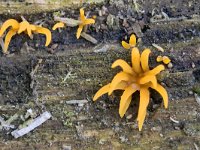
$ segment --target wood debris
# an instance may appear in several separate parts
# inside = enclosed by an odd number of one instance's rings
[[[98,41],[94,38],[88,34],[84,32],[83,33],[82,31],[81,36],[87,40],[88,41],[89,41],[94,44],[97,44]]]
[[[0,121],[1,125],[0,126],[0,130],[5,129],[5,130],[9,130],[11,127],[11,129],[15,128],[15,126],[10,124],[17,119],[19,117],[18,114],[16,114],[12,116],[7,120],[5,121],[0,115]]]
[[[59,21],[64,23],[68,25],[66,26],[74,27],[79,25],[80,23],[80,21],[78,20],[73,19],[69,18],[57,17],[56,15],[54,18],[55,21]]]
[[[175,123],[179,124],[180,122],[176,120],[171,117],[170,116],[170,120]]]
[[[3,51],[4,51],[4,42],[2,37],[0,37],[0,45]]]
[[[197,93],[196,95],[195,93],[195,98],[196,102],[200,105],[200,98]]]
[[[68,100],[70,101],[66,101],[66,104],[70,105],[74,105],[78,104],[78,106],[82,106],[86,103],[88,103],[88,101],[86,100]]]
[[[162,52],[164,52],[164,49],[160,46],[154,43],[151,45],[156,48],[158,50]]]
[[[194,146],[196,150],[199,150],[199,148],[195,142],[194,145]]]
[[[94,52],[97,53],[106,52],[110,50],[114,50],[118,48],[118,46],[111,44],[100,44],[94,47]]]
[[[46,111],[47,112],[42,113],[39,117],[35,118],[29,125],[28,123],[28,126],[21,129],[17,129],[12,132],[11,131],[11,135],[15,137],[16,138],[18,138],[28,133],[36,128],[42,124],[46,121],[51,118],[51,114],[50,113]]]
[[[42,59],[39,59],[37,64],[33,70],[31,71],[30,76],[33,77],[35,73],[36,73],[38,69],[40,64],[42,63]]]

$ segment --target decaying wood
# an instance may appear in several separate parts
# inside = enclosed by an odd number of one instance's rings
[[[111,81],[112,76],[116,73],[118,69],[114,70],[110,68],[112,62],[118,58],[122,58],[130,62],[130,56],[128,52],[123,50],[112,50],[102,53],[93,52],[90,50],[83,49],[79,50],[69,50],[55,54],[57,55],[38,52],[33,55],[44,60],[40,65],[35,75],[38,85],[37,91],[39,96],[39,101],[43,103],[52,113],[54,119],[48,121],[41,127],[18,141],[13,139],[6,142],[9,143],[9,147],[4,142],[0,142],[0,146],[9,148],[17,146],[21,149],[27,147],[27,143],[41,149],[48,148],[60,148],[64,145],[68,145],[74,148],[83,147],[83,149],[99,147],[118,149],[130,147],[134,148],[141,147],[145,149],[150,144],[152,148],[158,147],[164,149],[168,147],[172,141],[176,143],[176,147],[190,147],[189,145],[199,144],[199,125],[198,121],[199,113],[199,106],[193,95],[188,94],[192,89],[193,86],[198,86],[192,70],[184,71],[179,71],[174,68],[163,72],[160,77],[160,81],[164,82],[167,86],[167,89],[170,94],[170,106],[168,110],[164,110],[162,107],[155,111],[148,111],[148,115],[145,122],[143,131],[140,133],[137,128],[137,124],[134,118],[126,119],[121,119],[118,115],[118,106],[119,96],[114,96],[115,101],[110,100],[106,102],[107,96],[105,96],[95,103],[92,102],[92,97],[96,91],[100,88],[99,84],[104,85]],[[82,106],[64,104],[66,100],[81,99],[86,98],[89,102]],[[4,114],[18,111],[18,107],[2,111]],[[194,61],[200,57],[195,55],[195,59],[188,58],[183,61],[187,62]],[[131,110],[137,109],[131,107],[127,115],[130,114],[137,115]],[[170,120],[170,117],[180,122],[177,124]],[[62,82],[68,72],[71,72],[68,78]],[[177,49],[173,54],[176,55],[182,49]],[[191,46],[189,42],[185,48],[187,49]],[[36,144],[31,143],[35,140],[39,141]],[[197,44],[195,51],[200,47]],[[158,52],[155,49],[153,53]],[[187,98],[183,98],[185,94]]]
[[[11,131],[0,130],[0,147],[3,149],[60,149],[68,147],[75,149],[183,149],[197,149],[200,145],[200,108],[198,103],[195,98],[195,94],[200,94],[200,53],[199,22],[175,21],[171,22],[169,20],[167,24],[152,23],[148,24],[149,29],[144,32],[141,40],[138,44],[139,49],[142,50],[146,47],[150,48],[152,52],[150,56],[150,67],[152,68],[157,65],[156,58],[159,55],[169,56],[172,61],[172,66],[161,73],[158,77],[159,80],[167,90],[169,94],[169,107],[166,111],[163,106],[162,101],[158,94],[152,91],[151,96],[152,97],[142,132],[138,131],[136,119],[137,114],[138,96],[135,95],[130,108],[122,120],[118,114],[120,92],[115,92],[110,98],[106,95],[101,97],[97,102],[93,103],[92,98],[98,89],[112,80],[112,78],[120,69],[111,69],[111,65],[115,60],[120,58],[130,62],[130,51],[124,50],[120,44],[122,35],[118,35],[122,32],[117,28],[107,30],[102,33],[91,33],[94,38],[101,42],[94,46],[89,44],[83,39],[76,41],[71,37],[75,36],[76,28],[68,30],[64,30],[60,33],[54,32],[55,37],[59,35],[59,38],[54,37],[53,44],[58,44],[59,46],[53,49],[57,52],[50,54],[42,49],[36,47],[33,43],[35,41],[29,41],[27,44],[38,50],[26,52],[15,51],[15,44],[17,49],[18,44],[16,38],[9,49],[14,51],[14,52],[12,57],[1,56],[0,61],[0,116],[7,120],[15,114],[25,113],[27,109],[35,107],[46,106],[43,108],[52,113],[52,118],[39,127],[28,134],[16,140],[10,135]],[[152,47],[152,43],[156,43],[166,51],[161,52]],[[110,3],[116,3],[115,8],[121,6],[121,1],[110,1]],[[20,125],[20,121],[15,120],[11,125]],[[35,37],[36,43],[42,41],[40,37]],[[132,32],[132,28],[127,28],[127,34]],[[30,86],[33,80],[37,87]],[[33,95],[37,95],[37,105],[34,100],[35,96]],[[31,76],[30,72],[34,72],[34,80]],[[64,38],[67,37],[67,44]],[[188,32],[184,32],[187,28]]]

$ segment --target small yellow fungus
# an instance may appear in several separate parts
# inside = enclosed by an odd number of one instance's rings
[[[98,17],[95,15],[93,15],[92,18],[95,19]]]
[[[163,62],[165,64],[169,64],[171,61],[169,57],[167,56],[165,56],[161,57],[163,56],[158,56],[156,59],[157,62]]]
[[[163,56],[163,63],[165,64],[169,64],[171,61],[169,57],[167,56]]]
[[[63,28],[65,24],[63,22],[59,22],[57,23],[53,26],[52,30],[56,30],[58,28]]]
[[[78,38],[76,39],[79,39],[84,26],[87,25],[96,23],[95,22],[95,20],[91,18],[89,19],[86,18],[84,14],[84,10],[82,7],[80,10],[80,20],[79,27],[77,31],[76,37]]]
[[[151,45],[154,47],[159,51],[164,52],[164,49],[160,46],[154,43]]]
[[[120,117],[123,117],[127,110],[131,102],[132,98],[132,93],[133,95],[136,91],[140,91],[140,98],[138,115],[137,119],[138,123],[139,131],[141,131],[145,118],[147,111],[147,107],[149,103],[150,95],[149,88],[151,88],[155,90],[162,96],[164,103],[165,108],[169,107],[168,106],[168,96],[167,92],[164,87],[161,86],[157,81],[156,75],[160,73],[161,71],[165,69],[163,65],[159,65],[150,71],[148,61],[149,60],[149,56],[151,52],[150,49],[146,49],[142,52],[141,56],[139,51],[137,47],[133,48],[132,47],[132,52],[131,56],[132,66],[131,66],[123,60],[119,59],[117,60],[112,64],[112,68],[119,66],[122,68],[122,71],[115,76],[112,81],[112,82],[104,86],[94,95],[93,100],[94,101],[95,101],[101,96],[104,94],[108,93],[108,95],[112,94],[113,91],[118,90],[124,90],[124,91],[121,97],[119,109],[119,113]]]
[[[162,62],[163,61],[163,57],[162,56],[158,56],[156,59],[157,62]]]
[[[126,49],[130,49],[135,47],[136,45],[136,36],[133,34],[132,34],[129,40],[129,43],[128,43],[124,41],[122,41],[122,46]]]

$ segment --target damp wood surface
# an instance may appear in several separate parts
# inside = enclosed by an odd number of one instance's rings
[[[18,150],[25,149],[65,149],[70,146],[73,149],[146,149],[182,149],[186,150],[191,149],[196,149],[200,147],[200,106],[194,96],[195,93],[200,94],[200,37],[199,4],[194,0],[186,1],[154,0],[150,5],[148,0],[141,1],[137,0],[140,6],[140,11],[145,10],[143,15],[135,10],[135,3],[124,0],[115,1],[111,0],[99,5],[91,6],[85,5],[85,11],[97,16],[96,24],[88,28],[88,33],[98,40],[98,44],[94,45],[84,39],[76,40],[76,32],[77,28],[71,28],[67,27],[59,31],[52,31],[53,36],[52,43],[48,48],[44,48],[45,38],[39,35],[34,35],[34,39],[30,40],[26,35],[19,35],[13,38],[9,47],[10,54],[6,56],[1,53],[0,60],[0,115],[8,118],[16,113],[19,114],[25,113],[28,108],[34,109],[38,108],[51,112],[53,117],[38,128],[26,135],[18,139],[14,139],[9,133],[9,131],[0,131],[0,148],[7,150],[14,149]],[[134,95],[132,103],[124,118],[121,119],[118,114],[119,101],[121,93],[116,91],[110,98],[106,95],[102,97],[94,103],[92,98],[98,89],[111,81],[114,76],[121,68],[111,69],[111,65],[115,60],[120,58],[125,60],[130,63],[130,51],[124,50],[120,43],[132,34],[130,33],[135,33],[137,37],[140,51],[147,47],[152,50],[150,57],[150,68],[157,66],[156,58],[159,54],[169,56],[172,61],[172,68],[167,68],[158,76],[159,82],[163,83],[169,94],[169,108],[165,110],[161,99],[158,94],[152,91],[150,104],[148,108],[148,113],[144,123],[142,133],[138,131],[136,119],[138,106],[138,94]],[[57,9],[55,12],[41,13],[16,13],[15,19],[19,20],[21,15],[25,16],[30,22],[43,21],[43,26],[51,28],[55,22],[53,20],[53,13],[61,13]],[[62,9],[65,17],[79,18],[79,9]],[[73,100],[86,100],[89,101],[81,106],[77,104],[71,105],[66,103]],[[9,18],[12,13],[4,13],[0,8],[1,23]],[[163,21],[164,15],[152,21],[154,9],[155,14],[159,15],[163,12],[169,16]],[[165,51],[164,54],[151,45],[154,43],[162,47]],[[105,15],[99,16],[99,12],[103,6],[107,8]],[[38,64],[38,68],[32,77],[30,74]],[[128,10],[122,12],[119,16],[119,10]],[[21,121],[17,121],[13,123],[19,125]],[[129,20],[126,25],[124,20]],[[38,63],[40,59],[42,63]]]
[[[7,0],[5,1],[0,1],[0,14],[31,14],[43,12],[43,13],[52,11],[60,9],[69,8],[77,8],[81,6],[82,2],[84,2],[87,4],[96,4],[104,2],[104,0],[83,0],[85,1],[79,0],[24,0],[20,1],[16,0],[16,1],[11,0]]]

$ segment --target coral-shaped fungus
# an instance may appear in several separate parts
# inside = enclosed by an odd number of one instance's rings
[[[148,62],[149,56],[150,52],[151,53],[150,49],[146,49],[142,52],[141,56],[139,51],[136,47],[132,49],[132,57],[131,59],[132,63],[132,67],[126,62],[124,60],[120,59],[116,60],[112,65],[112,68],[119,66],[122,68],[122,71],[117,74],[116,75],[113,79],[112,82],[102,87],[95,95],[93,99],[95,101],[101,96],[104,94],[108,93],[108,95],[111,95],[114,90],[124,90],[123,94],[122,94],[120,102],[119,111],[120,117],[123,117],[127,110],[131,102],[132,98],[132,94],[136,92],[136,91],[140,91],[140,96],[139,109],[137,119],[138,123],[139,131],[141,131],[147,111],[147,107],[149,103],[150,95],[149,88],[151,88],[155,90],[162,96],[164,103],[165,108],[169,107],[168,106],[168,96],[167,92],[164,87],[160,85],[157,81],[156,75],[160,73],[160,72],[165,69],[163,65],[159,65],[150,71]]]
[[[59,22],[54,25],[52,29],[55,30],[58,28],[62,28],[66,25],[72,27],[79,26],[76,34],[77,39],[81,38],[79,37],[81,36],[88,40],[89,39],[92,39],[92,40],[89,40],[96,44],[96,39],[95,42],[93,42],[93,41],[93,38],[89,35],[86,35],[86,33],[82,34],[81,33],[85,26],[86,27],[87,27],[87,25],[94,24],[95,22],[95,20],[91,18],[87,18],[84,14],[84,10],[82,7],[80,10],[80,16],[79,20],[77,20],[70,18],[63,18],[56,16],[54,16],[54,20],[59,21]],[[94,15],[93,18],[95,18]],[[88,28],[86,28],[84,28],[86,29]]]
[[[37,33],[44,34],[46,37],[46,41],[45,46],[48,46],[50,44],[51,40],[51,33],[49,29],[36,25],[29,24],[29,22],[24,19],[23,20],[21,23],[13,19],[8,19],[8,20],[4,22],[1,28],[0,33],[0,37],[2,37],[4,33],[9,27],[10,29],[7,33],[5,37],[5,39],[3,51],[5,53],[7,52],[8,46],[10,42],[12,37],[17,34],[19,34],[23,32],[27,33],[28,35],[31,39],[33,38],[32,33]]]
[[[82,7],[80,10],[80,21],[76,36],[78,40],[80,36],[84,26],[87,25],[96,23],[95,22],[95,20],[91,18],[87,19],[85,15],[84,14],[84,10]]]

